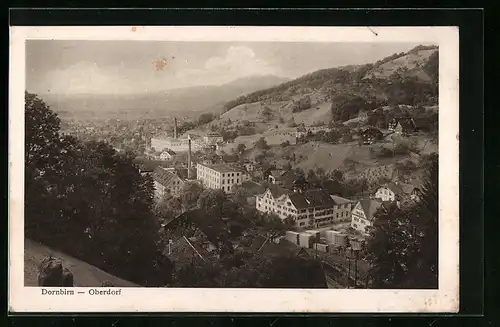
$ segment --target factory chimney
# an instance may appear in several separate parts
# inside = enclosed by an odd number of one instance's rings
[[[191,178],[191,139],[189,135],[188,136],[188,173],[187,171],[188,180],[192,179]]]
[[[177,131],[177,120],[178,119],[174,118],[174,139],[177,139],[178,138]]]

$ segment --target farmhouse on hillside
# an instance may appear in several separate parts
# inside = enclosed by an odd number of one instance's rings
[[[376,192],[374,197],[383,201],[405,201],[409,199],[414,200],[418,200],[420,192],[419,188],[413,185],[395,182],[390,182],[378,188]]]
[[[377,128],[370,126],[366,128],[361,132],[361,136],[364,144],[372,144],[382,139],[383,137],[383,133]]]

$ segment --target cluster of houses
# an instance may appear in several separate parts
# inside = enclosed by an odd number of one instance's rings
[[[388,134],[394,134],[398,135],[407,136],[411,135],[415,133],[419,130],[417,123],[413,118],[409,117],[402,117],[398,118],[393,118],[389,123],[387,128]],[[385,135],[383,131],[378,128],[371,126],[367,126],[362,129],[360,135],[362,138],[364,144],[372,144],[380,140],[382,140]]]
[[[373,224],[374,215],[380,207],[386,207],[391,203],[399,205],[405,202],[418,200],[420,192],[417,186],[409,184],[394,182],[395,171],[394,164],[371,167],[366,169],[359,174],[372,183],[381,180],[392,181],[381,185],[376,192],[366,199],[347,199],[336,194],[336,190],[327,187],[329,180],[322,181],[322,187],[314,188],[310,187],[304,177],[290,170],[270,169],[264,172],[263,177],[269,186],[266,190],[260,187],[260,193],[254,194],[255,207],[260,213],[275,214],[283,220],[288,219],[298,229],[323,228],[344,222],[350,222],[352,228],[362,233],[367,233]],[[259,184],[252,181],[251,173],[255,167],[251,162],[240,162],[227,159],[224,163],[207,160],[197,163],[195,169],[191,164],[189,151],[187,172],[182,172],[177,168],[170,168],[156,167],[152,173],[155,189],[155,198],[160,199],[168,194],[175,197],[179,195],[186,181],[196,181],[206,188],[221,190],[228,194],[232,194],[238,186],[247,185],[252,187]]]
[[[271,185],[264,193],[256,196],[256,210],[265,213],[274,213],[282,219],[292,219],[296,228],[319,228],[328,227],[343,222],[351,222],[351,227],[362,233],[368,233],[370,228],[373,224],[374,216],[378,209],[384,205],[386,209],[391,204],[399,205],[413,201],[419,201],[420,189],[413,185],[396,182],[391,182],[381,185],[372,196],[366,199],[354,200],[341,197],[326,188],[308,189],[303,187],[305,182],[302,178],[292,179],[293,172],[280,173],[275,171],[270,174],[268,178]]]

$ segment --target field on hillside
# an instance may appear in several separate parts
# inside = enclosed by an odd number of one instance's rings
[[[121,279],[111,275],[101,270],[96,267],[67,255],[58,251],[55,251],[39,243],[26,239],[24,240],[24,286],[38,286],[37,278],[38,268],[43,259],[51,255],[62,260],[63,266],[69,269],[73,273],[75,287],[100,287],[102,281],[109,281],[116,287],[138,287],[138,285]]]
[[[344,160],[350,153],[354,144],[331,144],[312,142],[307,144],[303,144],[297,147],[293,151],[297,159],[297,163],[292,164],[293,168],[299,168],[305,171],[312,169],[322,168],[326,172],[341,168]]]
[[[437,49],[430,49],[428,50],[421,50],[415,53],[409,53],[405,55],[395,59],[383,64],[372,70],[367,73],[364,78],[386,78],[397,71],[399,69],[404,69],[409,71],[422,66]],[[429,81],[430,77],[421,70],[417,72],[419,78],[423,80]]]

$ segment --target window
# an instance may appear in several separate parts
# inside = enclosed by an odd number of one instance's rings
[[[222,188],[223,192],[225,189],[225,187],[223,185]]]
[[[239,179],[236,179],[236,183],[239,183]]]

